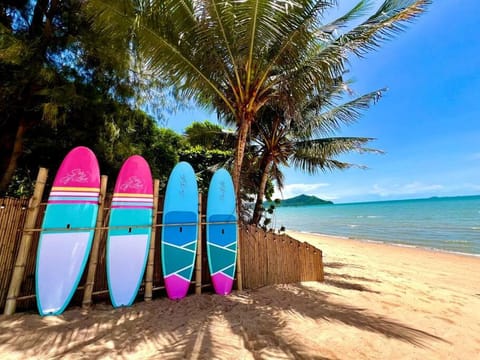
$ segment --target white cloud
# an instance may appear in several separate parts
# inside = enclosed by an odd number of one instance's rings
[[[306,184],[298,183],[296,184],[290,184],[285,186],[281,193],[276,188],[273,198],[287,199],[296,196],[303,194],[310,195],[314,195],[323,199],[333,200],[331,198],[326,196],[321,190],[331,185],[327,183]]]
[[[480,183],[476,184],[470,183],[466,183],[465,185],[464,183],[461,189],[468,192],[469,191],[471,191],[480,192]]]
[[[442,185],[438,184],[425,184],[421,182],[417,181],[401,185],[391,185],[387,187],[378,184],[374,184],[373,187],[369,192],[370,194],[377,195],[381,197],[387,197],[409,195],[423,194],[427,193],[443,191],[446,188]]]

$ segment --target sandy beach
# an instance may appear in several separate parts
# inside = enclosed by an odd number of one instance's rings
[[[10,317],[0,316],[0,359],[84,358],[173,359],[432,359],[477,359],[480,353],[480,258],[330,237],[295,233],[289,233],[295,238],[312,243],[323,251],[325,268],[325,283],[310,282],[273,286],[233,293],[225,298],[211,294],[191,295],[180,301],[171,301],[163,297],[147,303],[139,302],[132,307],[115,310],[106,304],[97,304],[87,311],[79,308],[69,308],[62,316],[42,318],[35,313],[19,314]]]

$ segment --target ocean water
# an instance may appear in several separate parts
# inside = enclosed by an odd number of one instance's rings
[[[480,255],[480,196],[464,196],[438,198],[361,203],[326,205],[303,207],[281,207],[276,209],[271,223],[277,230],[282,226],[289,230],[333,235],[356,239],[368,240],[441,250],[445,251]]]

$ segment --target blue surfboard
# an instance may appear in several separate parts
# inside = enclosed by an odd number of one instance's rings
[[[226,295],[231,292],[235,275],[236,260],[237,254],[237,223],[236,200],[232,179],[227,170],[223,169],[219,169],[213,176],[209,187],[207,203],[207,249],[209,268],[214,288],[216,293],[222,295]]]
[[[188,291],[194,268],[197,245],[198,233],[198,190],[196,178],[193,168],[187,162],[180,162],[174,168],[168,180],[165,197],[163,212],[163,220],[161,250],[162,264],[163,273],[167,294],[170,299],[179,299],[185,297]]]

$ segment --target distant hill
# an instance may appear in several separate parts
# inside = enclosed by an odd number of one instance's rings
[[[279,204],[272,202],[265,202],[263,206],[267,207],[273,204],[278,207],[297,206],[306,206],[321,205],[332,204],[334,202],[321,199],[317,197],[303,194],[292,198],[281,200]]]

